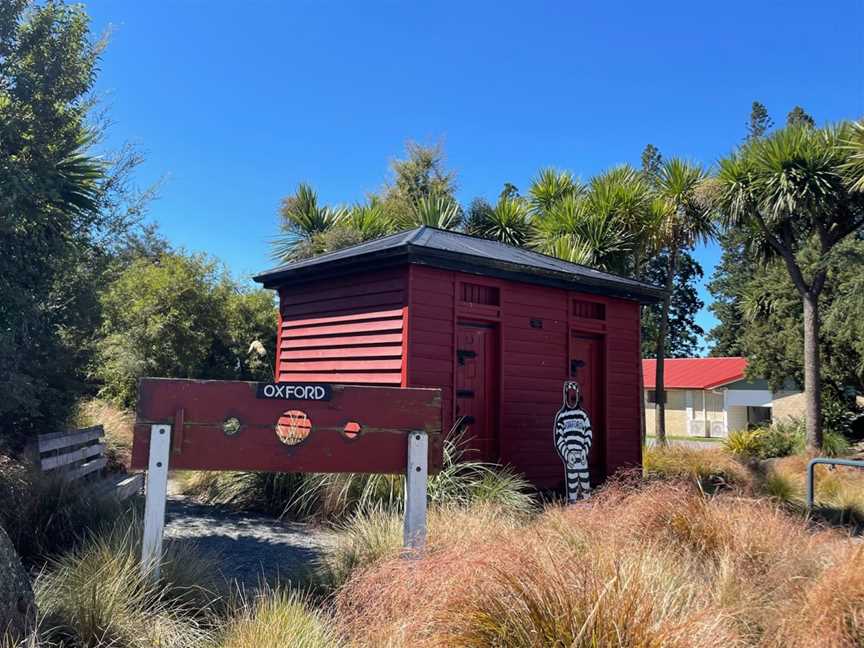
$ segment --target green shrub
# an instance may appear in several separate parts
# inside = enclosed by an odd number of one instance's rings
[[[765,434],[765,430],[761,428],[731,431],[723,442],[723,447],[732,454],[740,457],[753,458],[759,458],[763,452],[764,446],[763,438]]]
[[[774,422],[770,426],[730,432],[723,444],[726,450],[736,456],[761,460],[804,453],[806,433],[803,419],[789,419]],[[829,456],[838,456],[848,453],[850,443],[842,433],[826,428],[823,433],[823,442],[822,453]]]

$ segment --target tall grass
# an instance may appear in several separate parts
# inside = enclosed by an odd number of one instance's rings
[[[337,648],[344,645],[335,628],[335,622],[324,610],[315,608],[311,599],[295,591],[277,589],[264,591],[252,600],[244,598],[224,624],[218,644],[221,648]]]
[[[371,567],[385,560],[403,555],[403,518],[399,512],[378,507],[355,512],[351,518],[337,525],[338,532],[333,543],[326,546],[322,557],[317,562],[315,573],[316,585],[328,591],[335,591],[351,578],[357,572]],[[489,503],[476,502],[469,504],[457,504],[435,505],[429,509],[426,551],[435,551],[438,547],[459,544],[467,539],[471,539],[487,530],[491,539],[500,530],[520,527],[530,518],[527,513]]]
[[[679,446],[651,446],[643,449],[643,467],[644,475],[649,478],[692,480],[699,483],[704,490],[713,491],[723,487],[734,488],[748,488],[752,482],[752,477],[747,469],[721,449],[698,449]]]
[[[199,645],[212,635],[205,620],[217,609],[221,596],[221,582],[216,571],[218,560],[215,556],[201,556],[187,545],[168,544],[160,582],[152,582],[141,573],[139,557],[141,526],[134,516],[119,522],[74,550],[51,560],[35,583],[37,606],[41,617],[42,633],[47,639],[77,646],[112,646],[133,648],[149,646],[183,647]]]
[[[107,468],[110,472],[123,471],[130,466],[135,415],[133,411],[122,408],[108,401],[100,399],[92,399],[78,402],[72,423],[77,427],[86,427],[102,425],[104,430],[105,455],[108,460]]]
[[[379,560],[370,568],[358,570],[336,594],[337,619],[355,646],[591,646],[742,646],[795,644],[805,631],[793,621],[826,576],[847,561],[847,542],[841,535],[811,531],[803,521],[766,502],[724,495],[707,498],[695,485],[655,482],[639,488],[611,485],[590,502],[565,509],[554,506],[528,524],[511,526],[488,519],[458,539],[434,542],[423,558],[408,561],[395,557]],[[855,590],[851,596],[840,590],[834,594],[844,601],[833,605],[835,621],[864,619],[864,606]]]
[[[351,519],[356,512],[376,509],[400,511],[403,503],[404,477],[399,475],[354,474],[287,474],[230,472],[226,473],[188,473],[180,477],[182,491],[204,502],[229,505],[299,519],[338,522]],[[507,468],[482,462],[465,460],[460,439],[448,439],[444,445],[444,458],[442,470],[428,479],[429,501],[434,504],[453,504],[486,503],[521,512],[528,512],[536,506],[531,485],[523,478]]]
[[[24,561],[32,564],[73,546],[87,533],[117,518],[127,507],[110,495],[93,493],[80,484],[45,475],[33,467],[0,455],[0,524],[6,531]]]

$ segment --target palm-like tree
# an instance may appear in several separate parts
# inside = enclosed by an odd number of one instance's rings
[[[522,248],[527,245],[533,234],[533,226],[531,213],[528,203],[520,197],[510,197],[506,195],[502,195],[494,206],[489,206],[483,202],[483,207],[473,218],[471,223],[465,228],[472,234]]]
[[[843,133],[843,144],[849,158],[843,164],[842,169],[846,177],[851,190],[855,192],[864,192],[864,118],[849,125]]]
[[[542,216],[556,204],[568,197],[575,197],[584,193],[584,188],[579,182],[575,180],[569,172],[561,172],[551,168],[543,168],[532,182],[529,191],[529,202],[534,216]]]
[[[454,200],[448,196],[429,195],[419,198],[412,204],[410,212],[398,221],[399,228],[406,228],[424,225],[446,230],[457,229],[462,223],[462,211],[460,205]]]
[[[317,194],[311,186],[305,183],[300,183],[295,193],[283,199],[280,209],[280,232],[272,242],[272,256],[278,260],[286,262],[297,258],[300,251],[313,244],[315,237],[328,231],[346,214],[344,209],[319,205]]]
[[[337,220],[337,225],[347,228],[357,233],[359,239],[363,241],[371,240],[385,236],[395,231],[396,225],[382,205],[380,199],[373,197],[366,203],[359,203],[342,212]]]
[[[781,259],[802,300],[804,332],[804,366],[807,444],[814,452],[822,446],[821,375],[819,343],[819,299],[828,280],[828,260],[833,248],[847,236],[859,230],[864,224],[864,185],[862,181],[861,151],[864,147],[861,124],[842,124],[837,127],[816,129],[793,125],[764,138],[750,142],[720,162],[719,172],[710,195],[713,202],[719,209],[725,226],[742,228],[747,232],[748,252],[770,259]],[[818,259],[812,269],[802,265],[800,254],[805,249],[814,250]]]
[[[665,444],[665,380],[664,364],[672,290],[681,254],[698,243],[706,241],[714,235],[714,227],[710,211],[701,196],[702,188],[708,176],[702,167],[676,158],[663,162],[656,180],[656,197],[652,204],[651,212],[655,218],[656,242],[659,249],[665,251],[667,260],[666,277],[666,293],[663,299],[656,348],[656,401],[657,405],[656,434],[658,443]]]

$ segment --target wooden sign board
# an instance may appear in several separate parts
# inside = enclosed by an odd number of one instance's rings
[[[151,426],[171,425],[171,448],[169,465],[170,469],[263,471],[272,472],[341,472],[405,474],[409,432],[422,431],[428,435],[428,472],[436,473],[442,464],[441,404],[440,390],[344,385],[269,383],[146,378],[140,380],[132,459],[132,468],[146,469],[150,454]]]

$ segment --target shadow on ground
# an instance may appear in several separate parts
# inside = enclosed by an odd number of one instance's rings
[[[280,521],[266,515],[237,511],[227,507],[199,504],[181,496],[173,495],[168,499],[165,536],[173,543],[193,542],[204,552],[219,554],[220,558],[219,568],[227,580],[236,582],[247,590],[259,588],[263,583],[271,584],[303,581],[332,536],[327,532],[308,524]]]

